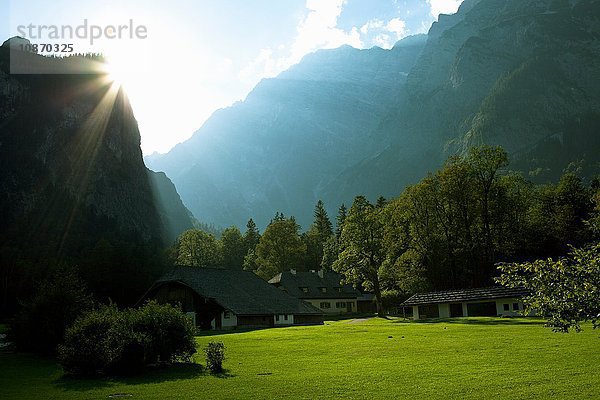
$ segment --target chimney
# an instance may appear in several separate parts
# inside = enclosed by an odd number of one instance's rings
[[[319,277],[322,278],[324,278],[324,270],[322,269],[317,272]]]
[[[296,275],[296,269],[290,269],[290,273],[293,275]]]

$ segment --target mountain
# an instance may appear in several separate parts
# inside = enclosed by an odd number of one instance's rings
[[[312,204],[323,198],[331,214],[341,202],[350,203],[355,195],[396,197],[406,185],[416,182],[428,172],[439,167],[449,154],[465,151],[469,146],[484,143],[503,146],[511,153],[512,166],[537,182],[553,181],[568,167],[588,177],[600,172],[600,135],[596,134],[600,116],[600,0],[465,0],[455,15],[442,15],[425,36],[404,39],[389,51],[379,49],[357,50],[347,47],[313,53],[276,78],[262,81],[245,101],[215,113],[191,139],[164,155],[147,158],[148,165],[172,178],[187,206],[202,220],[224,226],[232,224],[242,225],[251,216],[263,227],[277,210],[294,215],[305,228],[311,221]]]
[[[146,245],[163,245],[169,243],[182,231],[192,226],[191,214],[183,205],[173,185],[166,176],[149,171],[143,163],[138,126],[128,100],[123,91],[99,73],[38,75],[10,74],[10,47],[15,39],[4,43],[0,49],[0,208],[1,212],[0,243],[4,246],[33,249],[43,247],[43,252],[60,258],[73,256],[103,239]],[[51,59],[32,53],[18,52],[26,65],[51,66],[58,68],[63,64],[74,65],[99,62],[91,58],[73,57],[65,59]]]
[[[511,154],[512,166],[538,182],[554,181],[574,161],[582,174],[589,177],[599,173],[600,137],[596,132],[600,116],[600,77],[599,73],[600,3],[596,0],[572,1],[556,1],[480,0],[464,2],[457,14],[440,18],[431,28],[427,45],[407,80],[407,97],[397,104],[377,134],[384,138],[395,137],[395,142],[388,148],[343,173],[333,187],[350,183],[356,187],[366,188],[368,194],[373,195],[382,190],[382,182],[395,182],[394,191],[422,176],[425,170],[435,168],[451,153],[464,151],[470,146],[484,143],[504,146]],[[366,171],[378,171],[376,181],[364,175]]]
[[[365,153],[375,152],[381,144],[371,136],[402,91],[409,71],[423,48],[426,36],[408,38],[390,50],[379,49],[359,50],[347,46],[334,50],[321,51],[305,57],[302,62],[275,78],[263,80],[248,96],[246,100],[227,109],[217,111],[190,140],[177,146],[169,154],[147,157],[146,162],[152,169],[165,172],[175,183],[185,203],[200,220],[222,226],[235,224],[243,227],[250,216],[264,226],[276,210],[294,214],[303,224],[311,218],[312,205],[340,172],[362,159]]]

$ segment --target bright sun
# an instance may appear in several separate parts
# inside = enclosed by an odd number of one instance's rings
[[[127,86],[128,81],[131,82],[131,66],[129,66],[124,62],[114,58],[108,58],[107,62],[105,66],[108,80],[120,86]]]

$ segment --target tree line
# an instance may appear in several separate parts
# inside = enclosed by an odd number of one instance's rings
[[[576,173],[566,172],[555,184],[535,185],[518,173],[510,171],[507,153],[500,147],[482,146],[470,149],[467,154],[451,156],[442,167],[416,184],[408,187],[395,199],[387,200],[381,197],[373,204],[365,196],[357,196],[349,209],[341,205],[334,225],[328,216],[322,201],[316,202],[313,224],[303,233],[294,218],[277,213],[261,235],[251,219],[243,235],[236,226],[226,229],[221,238],[196,230],[184,232],[172,250],[172,259],[179,265],[212,266],[250,270],[265,279],[270,279],[278,273],[289,269],[310,270],[323,268],[341,273],[346,282],[374,293],[380,308],[386,303],[397,301],[419,291],[475,287],[491,285],[497,273],[496,263],[521,262],[566,254],[571,246],[581,246],[597,237],[594,228],[597,224],[600,204],[599,182],[596,178],[588,186]]]

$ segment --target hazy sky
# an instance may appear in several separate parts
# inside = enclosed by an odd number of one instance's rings
[[[98,39],[91,46],[88,39],[50,39],[48,30],[42,32],[42,39],[31,39],[32,43],[74,43],[76,51],[103,52],[110,58],[114,77],[123,84],[129,95],[140,126],[144,153],[166,152],[176,144],[189,138],[215,110],[243,99],[262,78],[274,76],[301,60],[304,55],[322,48],[334,48],[346,44],[359,48],[381,47],[390,48],[398,40],[408,35],[426,32],[440,13],[454,13],[463,0],[169,0],[0,0],[0,36],[3,40],[18,33],[18,26],[37,26],[64,25],[81,26],[85,20],[102,28],[113,25],[144,25],[148,37],[142,38]]]

